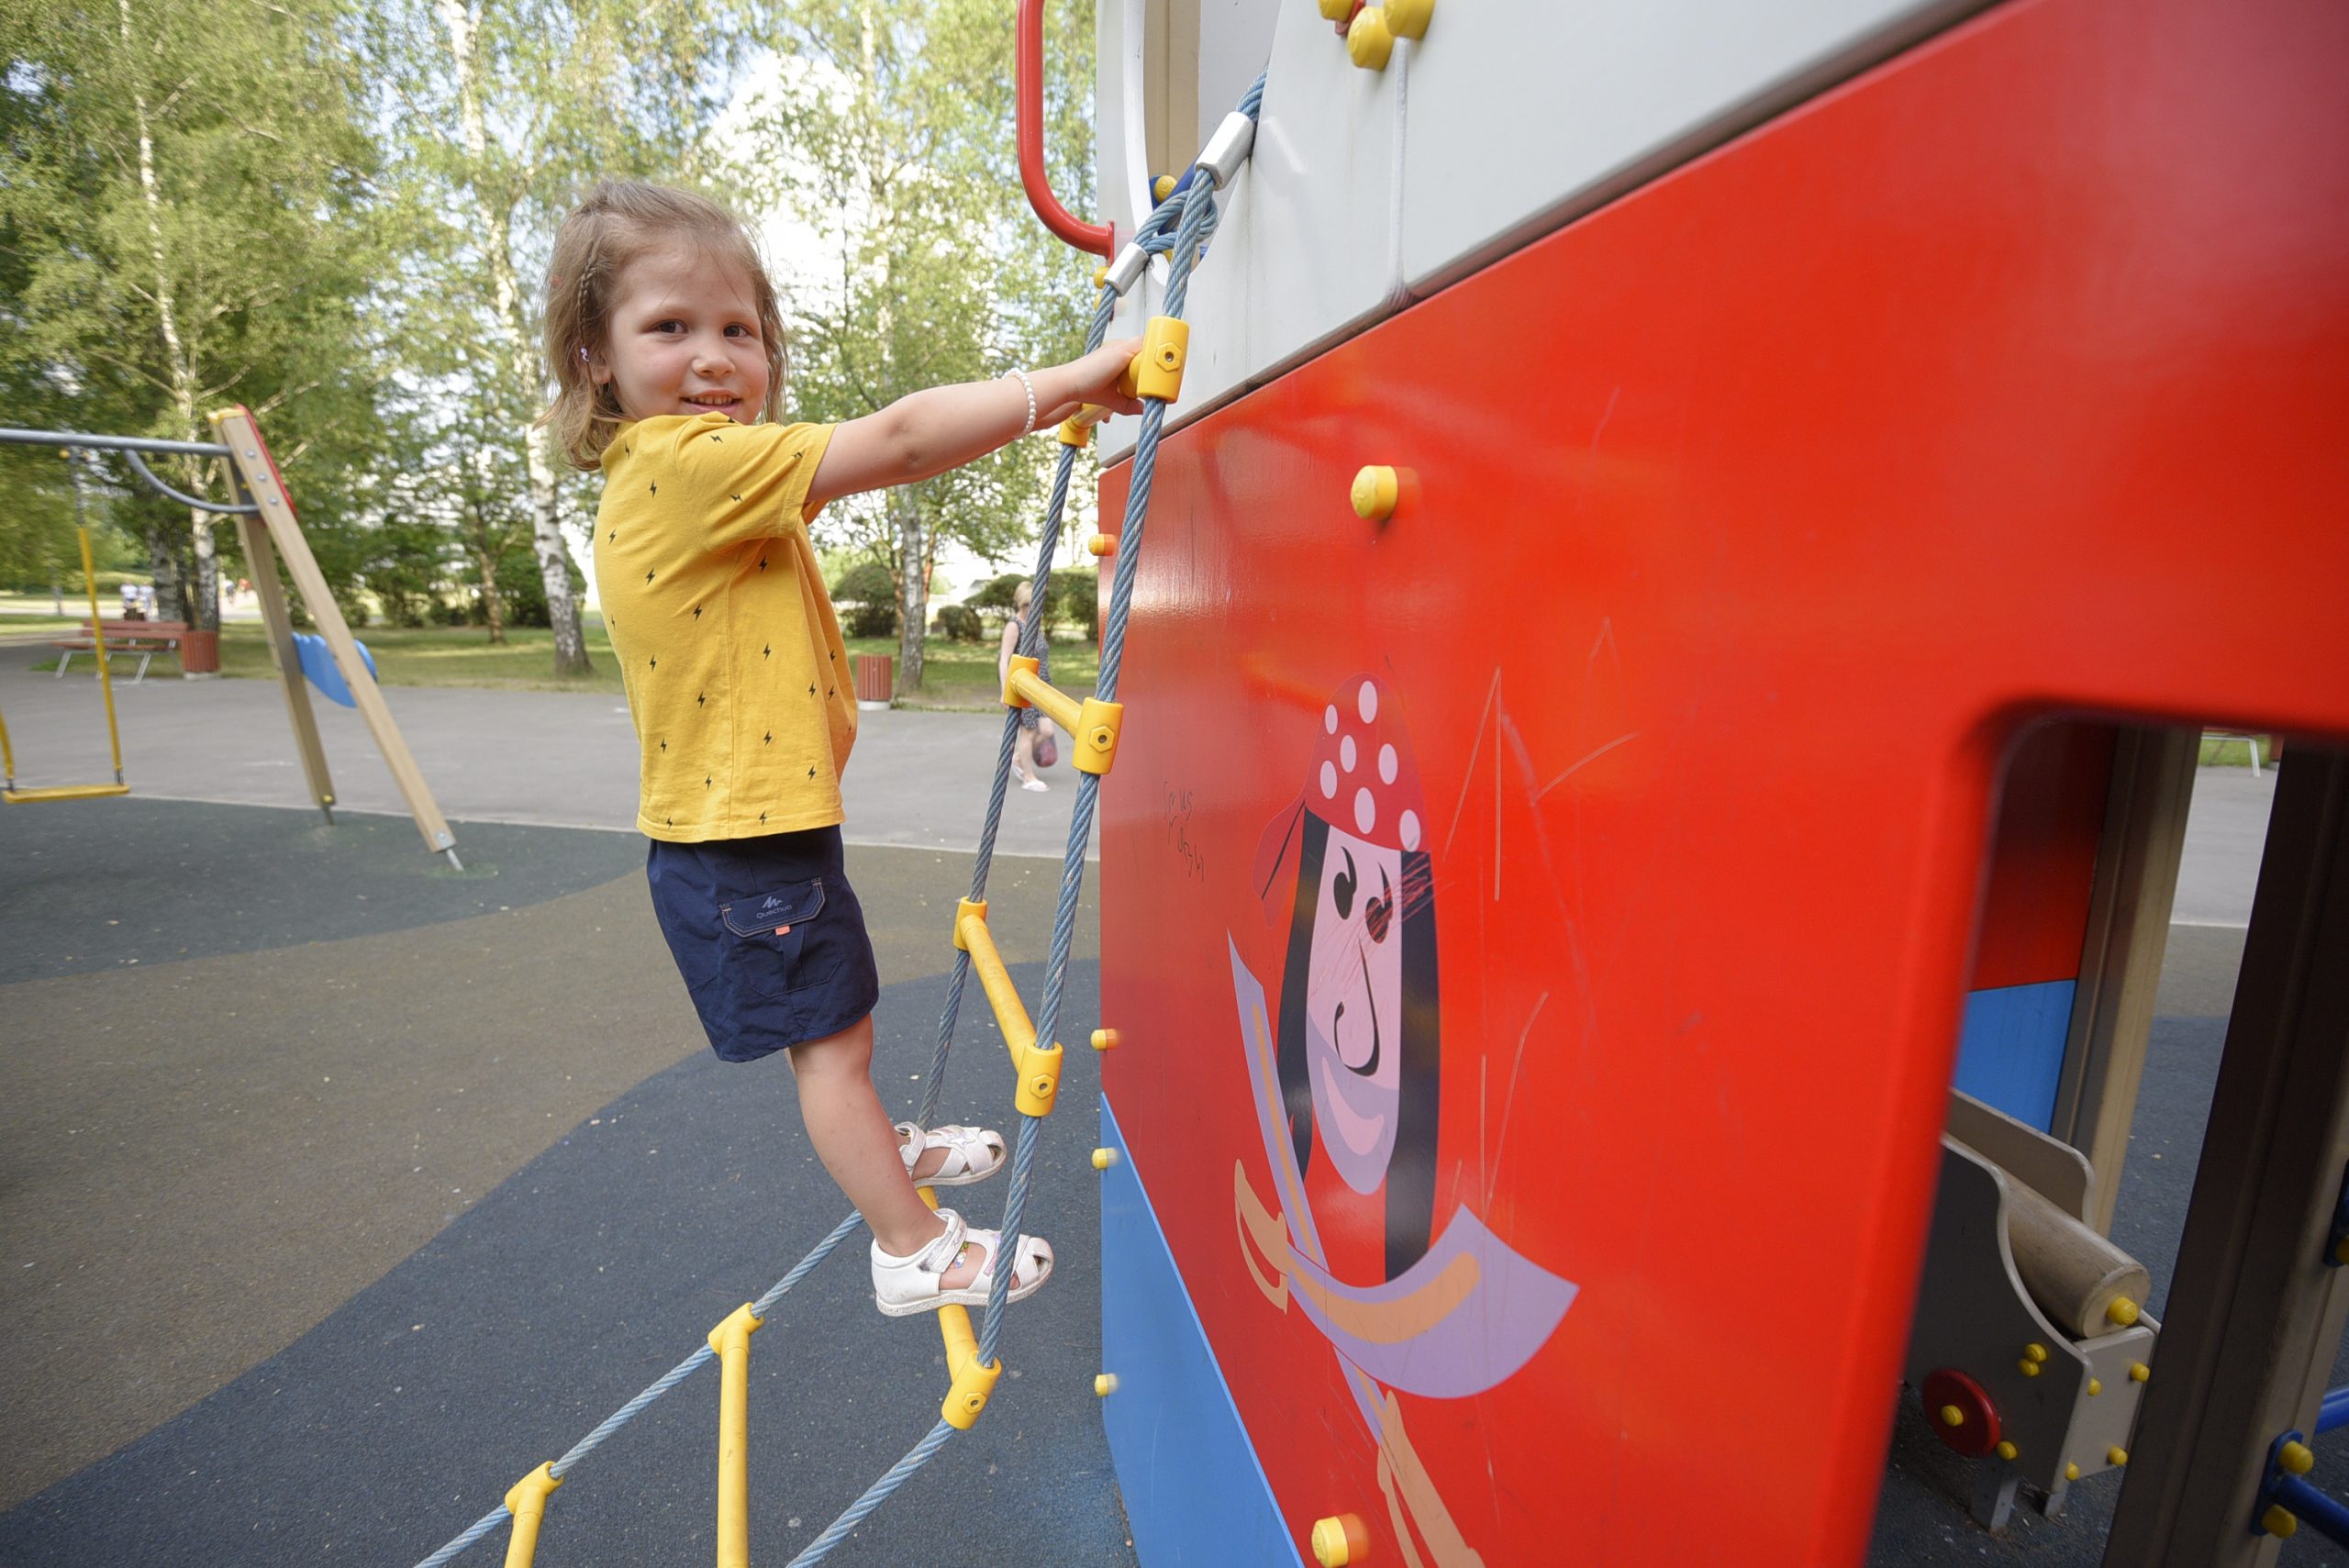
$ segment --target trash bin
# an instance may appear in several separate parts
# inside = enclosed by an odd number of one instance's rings
[[[191,628],[180,635],[179,655],[183,674],[189,676],[217,674],[219,670],[218,631]]]
[[[886,655],[854,654],[852,658],[854,692],[860,709],[885,709],[890,706],[894,688],[894,657]]]

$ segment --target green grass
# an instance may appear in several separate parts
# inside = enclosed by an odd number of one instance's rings
[[[2198,762],[2200,766],[2250,766],[2249,741],[2237,739],[2221,739],[2205,735],[2201,740]],[[2260,747],[2260,758],[2263,768],[2275,758],[2275,749],[2272,738],[2262,737]]]
[[[504,645],[490,645],[485,629],[475,628],[366,628],[357,633],[373,655],[380,683],[387,686],[578,691],[618,695],[622,689],[618,665],[599,618],[589,617],[584,628],[592,670],[584,676],[559,677],[553,673],[552,633],[548,628],[508,628]],[[911,707],[983,709],[995,707],[997,691],[994,644],[961,644],[934,639],[926,646],[926,681],[918,691],[901,694],[901,706]],[[230,622],[221,632],[221,673],[231,678],[273,679],[274,672],[262,628],[258,622]],[[1056,684],[1074,693],[1090,693],[1097,673],[1097,653],[1092,641],[1056,641],[1052,659]],[[852,653],[896,655],[896,639],[854,639],[847,643]],[[39,628],[39,622],[0,617],[0,633]],[[158,657],[152,674],[174,673],[168,655]],[[35,667],[52,670],[54,660]]]

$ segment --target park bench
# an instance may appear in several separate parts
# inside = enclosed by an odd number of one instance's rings
[[[108,654],[139,655],[139,665],[130,684],[141,681],[153,656],[160,651],[177,649],[188,624],[177,621],[101,618],[100,623]],[[55,641],[51,645],[62,651],[54,674],[61,679],[76,651],[95,651],[98,640],[86,629],[91,624],[86,617],[82,623],[85,630],[77,637]]]

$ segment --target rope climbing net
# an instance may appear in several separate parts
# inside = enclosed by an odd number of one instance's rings
[[[1124,517],[1116,540],[1113,584],[1095,696],[1079,702],[1040,679],[1042,616],[1024,626],[1004,693],[1006,713],[968,898],[958,903],[953,937],[956,951],[927,1090],[916,1121],[927,1127],[936,1113],[964,990],[974,968],[1009,1049],[1018,1077],[1019,1124],[999,1234],[1008,1240],[1020,1235],[1042,1119],[1054,1106],[1063,1053],[1055,1040],[1100,781],[1113,764],[1123,711],[1117,698],[1131,599],[1167,405],[1179,394],[1188,332],[1183,319],[1191,273],[1219,219],[1218,195],[1249,157],[1265,82],[1261,75],[1118,257],[1103,270],[1085,350],[1103,343],[1120,298],[1141,281],[1154,256],[1168,261],[1163,313],[1152,317],[1125,385],[1143,402]],[[745,1418],[749,1336],[775,1306],[863,1224],[852,1211],[761,1297],[738,1308],[712,1330],[707,1341],[551,1462],[517,1481],[501,1504],[417,1565],[440,1568],[512,1518],[507,1568],[529,1568],[548,1497],[580,1462],[653,1403],[713,1359],[722,1365],[717,1559],[721,1566],[748,1563]],[[1023,707],[1039,707],[1068,731],[1078,780],[1041,1006],[1031,1024],[986,926],[986,889]],[[790,1562],[792,1568],[817,1563],[983,1411],[1002,1367],[997,1354],[1012,1269],[996,1266],[978,1334],[960,1305],[938,1312],[952,1384],[936,1425]],[[1036,604],[1043,603],[1077,455],[1104,410],[1088,408],[1063,423],[1032,585]],[[1108,1050],[1114,1037],[1097,1030],[1093,1046]]]

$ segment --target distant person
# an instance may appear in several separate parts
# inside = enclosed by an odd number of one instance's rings
[[[142,620],[147,619],[139,585],[129,583],[124,583],[119,589],[121,601],[120,615],[124,620]]]
[[[1056,757],[1056,749],[1052,749],[1054,728],[1050,718],[1032,706],[1020,709],[1013,768],[1023,791],[1046,792],[1051,787],[1033,772],[1038,765],[1050,766]],[[1018,652],[1030,618],[1033,584],[1023,580],[1015,590],[1014,612],[1005,624],[998,653],[998,685],[1008,677],[1011,658]],[[1048,639],[1039,637],[1036,649],[1041,678],[1051,681]]]
[[[895,1317],[985,1301],[1004,1239],[921,1203],[914,1183],[953,1186],[991,1177],[1005,1165],[1005,1140],[985,1128],[892,1126],[869,1077],[879,975],[856,896],[843,871],[840,782],[858,722],[844,647],[806,526],[828,501],[934,476],[1056,421],[1087,401],[1138,411],[1115,385],[1140,345],[1115,343],[1066,365],[920,392],[841,426],[781,423],[785,348],[777,296],[740,220],[701,195],[647,183],[604,183],[564,219],[553,244],[545,308],[546,344],[558,391],[543,419],[573,465],[604,474],[594,539],[596,577],[641,750],[639,827],[651,840],[647,871],[657,917],[717,1055],[736,1062],[787,1052],[811,1143],[872,1230],[871,1273],[877,1307]],[[1025,1298],[1049,1277],[1054,1254],[1041,1239],[1012,1238],[1009,1297]]]

